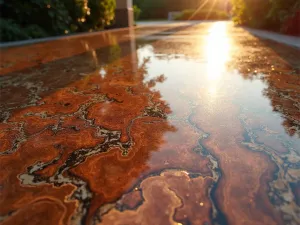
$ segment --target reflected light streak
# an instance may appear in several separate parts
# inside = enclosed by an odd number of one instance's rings
[[[213,25],[210,30],[210,33],[207,38],[206,48],[207,66],[207,78],[210,84],[208,89],[210,95],[217,95],[217,89],[218,83],[222,76],[226,70],[226,64],[229,59],[230,43],[227,34],[227,28],[225,22],[218,22]]]

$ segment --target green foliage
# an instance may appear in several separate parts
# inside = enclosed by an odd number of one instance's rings
[[[139,7],[142,11],[141,16],[142,19],[163,19],[161,18],[167,19],[168,17],[168,13],[176,11],[177,12],[183,11],[189,9],[197,9],[201,4],[201,6],[203,10],[207,9],[208,10],[212,9],[213,11],[224,10],[225,5],[228,0],[217,0],[213,1],[207,0],[133,0],[133,3]]]
[[[297,22],[298,18],[296,14],[300,12],[300,0],[231,0],[232,4],[233,21],[237,24],[242,25],[246,25],[251,27],[269,29],[285,32],[289,29],[287,26],[296,26],[294,27],[296,30]],[[286,24],[290,23],[291,25]]]
[[[285,21],[288,17],[293,15],[297,10],[300,10],[300,0],[270,0],[271,9],[268,11],[268,17],[280,21]]]
[[[24,34],[25,32],[27,36],[28,34],[29,39],[36,38],[38,38],[47,37],[47,33],[39,26],[34,24],[32,25],[30,25],[24,28]]]
[[[46,37],[47,33],[41,28],[37,25],[30,25],[22,28],[12,20],[7,19],[9,20],[5,20],[1,21],[0,26],[0,42],[11,41],[23,40],[27,39],[38,38]]]
[[[64,0],[64,3],[66,7],[68,10],[69,16],[71,17],[71,21],[69,25],[69,28],[70,32],[84,31],[83,24],[81,21],[82,19],[85,20],[85,18],[90,12],[90,11],[87,5],[87,1],[83,0]]]
[[[265,27],[267,24],[267,19],[263,19],[266,15],[267,10],[270,8],[270,2],[267,0],[232,0],[233,7],[232,10],[234,16],[233,19],[237,24],[246,24],[252,27]]]
[[[5,21],[1,21],[0,26],[0,38],[1,42],[4,41],[13,41],[23,39],[28,39],[29,37],[23,32],[22,31],[20,26],[12,21],[13,20],[3,20]]]
[[[106,26],[110,25],[114,18],[114,13],[115,7],[116,5],[115,0],[100,0],[102,1],[96,0],[89,0],[88,2],[88,6],[90,9],[90,14],[87,18],[87,25],[88,29],[97,30],[102,29]]]
[[[167,9],[165,0],[135,0],[133,1],[134,5],[135,5],[140,8],[142,12],[140,16],[143,19],[147,19],[152,18],[150,19],[157,18],[165,18],[167,17],[167,13],[166,9]]]
[[[47,32],[51,35],[59,34],[64,32],[68,27],[71,18],[69,16],[68,11],[64,5],[62,1],[38,0],[28,0],[24,1],[20,0],[13,1],[9,0],[5,0],[1,6],[1,18],[10,19],[14,20],[22,28],[33,24],[37,25],[43,28],[47,28]]]
[[[229,18],[226,12],[217,10],[199,10],[197,13],[196,10],[190,9],[187,10],[184,10],[180,15],[175,18],[175,20],[189,20],[187,19],[194,20],[226,20]]]
[[[136,5],[133,5],[134,19],[136,22],[139,18],[141,13],[141,9]]]
[[[0,0],[0,10],[1,20],[0,25],[1,41],[11,41],[28,39],[49,36],[59,35],[71,32],[75,32],[95,30],[103,29],[105,26],[110,25],[114,18],[115,0],[25,0]]]

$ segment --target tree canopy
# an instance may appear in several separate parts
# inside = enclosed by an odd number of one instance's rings
[[[231,0],[232,6],[233,20],[238,24],[245,25],[257,28],[269,29],[297,35],[300,35],[300,28],[299,24],[300,18],[300,0]]]
[[[0,0],[0,12],[1,18],[0,29],[1,35],[0,37],[1,41],[11,41],[35,38],[65,34],[76,32],[96,30],[102,29],[106,26],[110,25],[114,18],[115,0],[25,0]]]

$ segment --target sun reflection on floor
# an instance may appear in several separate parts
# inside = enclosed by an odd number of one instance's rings
[[[219,81],[222,79],[222,75],[226,72],[226,64],[230,57],[230,43],[227,32],[227,27],[226,23],[222,22],[218,22],[213,25],[210,30],[206,42],[206,47],[205,52],[206,50],[207,68],[207,78],[210,84],[208,88],[208,93],[211,95],[216,95],[217,93]]]

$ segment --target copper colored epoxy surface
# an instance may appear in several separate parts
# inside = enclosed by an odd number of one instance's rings
[[[5,225],[32,224],[114,224],[125,225],[129,224],[162,225],[172,224],[221,225],[296,225],[300,223],[300,50],[265,40],[260,40],[241,28],[234,27],[229,21],[141,27],[133,30],[122,30],[71,38],[1,50],[0,91],[0,223]]]

